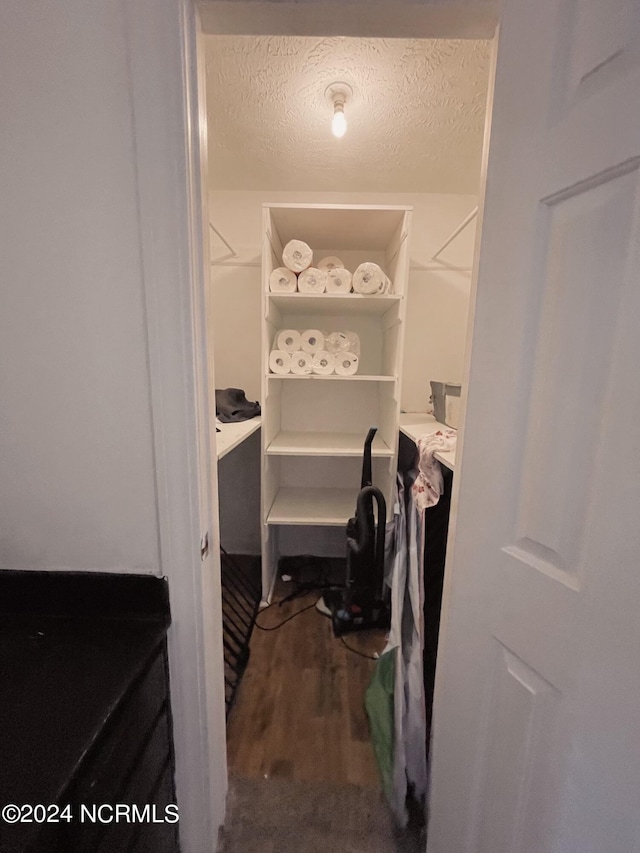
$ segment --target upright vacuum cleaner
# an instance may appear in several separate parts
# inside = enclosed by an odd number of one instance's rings
[[[319,609],[327,615],[331,616],[334,634],[338,636],[355,631],[376,628],[387,628],[390,623],[389,605],[384,594],[384,567],[386,504],[383,493],[372,484],[372,471],[371,448],[377,428],[371,426],[365,439],[360,493],[357,498],[355,516],[349,519],[346,527],[347,541],[347,569],[345,586],[331,588],[324,593]],[[374,500],[378,512],[374,514]]]

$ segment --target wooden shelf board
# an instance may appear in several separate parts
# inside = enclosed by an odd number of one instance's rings
[[[289,374],[279,375],[281,374],[268,373],[267,379],[283,380],[326,381],[361,381],[384,382],[394,382],[397,377],[386,375],[371,375],[355,374],[351,376],[342,376],[334,374],[328,376],[312,374],[306,375]]]
[[[267,517],[267,524],[330,526],[343,526],[354,513],[358,489],[344,489],[281,487],[278,491]]]
[[[365,436],[360,433],[281,431],[274,438],[265,452],[270,455],[313,456],[342,457],[362,457],[364,440]],[[379,435],[375,435],[372,447],[372,457],[392,457],[394,452],[382,439]]]
[[[396,294],[384,295],[379,296],[358,294],[310,294],[297,292],[288,294],[274,293],[268,293],[269,302],[277,307],[282,313],[342,314],[346,315],[363,314],[383,314],[395,305],[399,305],[402,297]]]

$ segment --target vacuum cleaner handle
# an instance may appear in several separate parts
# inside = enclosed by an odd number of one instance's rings
[[[361,489],[372,485],[372,461],[371,448],[374,437],[377,431],[377,427],[370,427],[364,444],[363,462],[361,482]]]
[[[384,547],[386,516],[386,503],[383,493],[375,486],[365,486],[358,494],[356,505],[356,518],[349,521],[347,540],[350,551],[357,556],[361,554],[371,545],[371,538],[375,531],[372,523],[368,523],[364,520],[372,517],[372,509],[373,497],[376,501],[378,513],[375,560],[383,562],[384,558]],[[354,528],[357,538],[349,535]]]

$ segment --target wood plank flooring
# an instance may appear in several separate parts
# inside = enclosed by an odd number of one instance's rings
[[[380,785],[369,734],[368,722],[363,701],[376,662],[351,653],[333,634],[330,621],[313,607],[275,631],[267,632],[255,628],[251,642],[251,656],[228,721],[228,761],[230,774],[246,778],[282,777],[298,781],[343,783],[375,788]],[[313,593],[258,613],[258,623],[266,627],[273,626],[304,607],[315,604],[319,593]],[[349,645],[367,654],[381,652],[385,644],[385,633],[380,630],[346,635],[345,640]],[[276,593],[276,601],[290,590],[280,585]]]

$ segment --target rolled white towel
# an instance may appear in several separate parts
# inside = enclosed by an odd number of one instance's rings
[[[283,250],[282,260],[285,267],[294,272],[299,273],[311,266],[313,259],[313,253],[310,247],[302,241],[296,240],[291,240],[286,245]]]
[[[334,293],[338,294],[345,293],[350,293],[352,289],[352,276],[349,271],[342,267],[337,267],[329,270],[326,274],[326,289],[327,293]]]
[[[285,351],[279,350],[274,350],[270,353],[269,360],[269,365],[271,372],[281,375],[285,375],[291,373],[291,354]]]
[[[313,356],[301,350],[291,354],[291,373],[298,375],[308,375],[312,373],[313,365]]]
[[[333,355],[325,350],[320,350],[313,355],[313,373],[317,375],[331,375],[334,371],[335,360]]]
[[[310,267],[300,273],[298,280],[298,290],[303,293],[324,293],[326,288],[326,282],[327,274],[319,269],[314,267]]]
[[[321,270],[327,272],[334,269],[339,268],[344,268],[344,264],[340,258],[336,256],[327,256],[320,261],[317,266]]]
[[[300,332],[294,329],[284,329],[277,333],[274,343],[274,349],[285,351],[290,353],[299,350],[301,347],[301,337]]]
[[[379,265],[372,262],[366,262],[359,265],[353,275],[353,288],[355,292],[368,295],[380,294],[385,292],[389,281],[386,275]]]
[[[271,292],[291,293],[297,291],[297,277],[295,273],[286,267],[278,267],[271,272],[269,280],[269,288]]]
[[[301,335],[300,349],[307,353],[314,354],[319,351],[324,349],[325,337],[322,331],[315,329],[310,329],[303,332]]]
[[[356,354],[349,352],[340,352],[335,358],[335,374],[342,376],[349,376],[353,375],[357,372],[359,364],[359,359]]]

